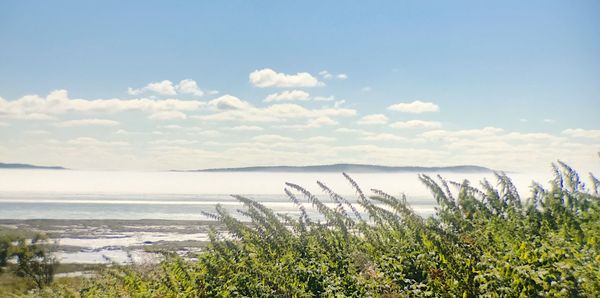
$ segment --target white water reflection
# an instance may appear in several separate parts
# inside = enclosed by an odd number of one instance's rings
[[[297,214],[298,209],[284,194],[285,181],[298,184],[327,200],[325,193],[315,184],[318,179],[335,191],[348,197],[351,202],[356,200],[355,191],[341,174],[325,173],[209,173],[155,172],[104,172],[82,171],[14,170],[0,170],[0,219],[158,219],[203,220],[202,212],[212,212],[217,203],[234,212],[243,206],[228,194],[241,194],[260,202],[278,212]],[[351,175],[368,195],[371,188],[381,189],[392,195],[405,194],[410,205],[418,213],[425,215],[432,214],[435,206],[434,199],[415,173],[361,173]],[[512,174],[511,178],[525,198],[528,194],[532,179],[545,184],[549,179],[549,174]],[[444,177],[455,181],[470,180],[474,186],[484,178],[495,182],[493,174],[470,174],[440,173]]]
[[[353,194],[354,192],[343,176],[336,173],[265,173],[261,172],[247,173],[139,172],[80,171],[63,170],[65,171],[2,169],[0,173],[0,192],[22,193],[27,192],[75,194],[135,194],[139,195],[152,194],[199,194],[203,195],[218,194],[283,194],[284,182],[290,182],[301,185],[312,191],[320,192],[315,182],[319,179],[340,194]],[[350,175],[366,190],[373,188],[381,189],[391,193],[405,193],[410,196],[423,196],[429,194],[415,173],[359,173]],[[521,190],[526,190],[533,179],[544,184],[549,180],[550,170],[545,173],[517,173],[509,175]],[[492,173],[480,174],[440,173],[443,177],[457,181],[467,179],[473,182],[479,181],[483,178],[494,180]],[[438,173],[428,173],[434,175]]]

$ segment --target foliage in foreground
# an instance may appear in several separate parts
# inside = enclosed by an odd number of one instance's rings
[[[37,233],[30,235],[26,232],[21,232],[3,229],[0,232],[0,272],[2,284],[9,282],[14,288],[6,291],[0,286],[0,296],[11,294],[16,294],[13,292],[26,291],[32,286],[39,290],[52,283],[54,279],[55,270],[58,265],[57,261],[52,255],[49,249],[50,245],[47,236]]]
[[[243,223],[218,206],[215,214],[207,214],[227,225],[229,236],[212,233],[209,249],[199,255],[199,261],[187,261],[174,256],[155,267],[119,267],[107,270],[102,277],[88,284],[80,294],[87,297],[189,297],[248,296],[252,297],[367,296],[381,297],[424,296],[474,297],[479,296],[593,296],[600,291],[600,181],[591,175],[592,184],[588,187],[581,183],[578,173],[560,162],[549,190],[534,183],[530,198],[522,200],[508,177],[497,173],[498,187],[484,180],[478,189],[468,182],[456,183],[421,175],[420,179],[430,189],[438,204],[435,216],[421,218],[408,206],[404,197],[395,197],[374,189],[373,197],[366,197],[354,181],[345,175],[357,192],[359,206],[354,206],[321,183],[318,185],[336,202],[337,208],[330,208],[302,187],[289,183],[286,192],[292,201],[298,205],[301,214],[298,219],[278,214],[258,203],[243,197],[235,197],[247,207],[239,212],[250,219],[251,224]],[[297,195],[305,197],[320,212],[322,221],[310,217]]]

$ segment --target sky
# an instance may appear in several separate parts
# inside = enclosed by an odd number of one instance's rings
[[[132,170],[156,170],[273,165],[298,165],[342,163],[431,166],[473,164],[509,171],[546,171],[558,158],[580,169],[600,171],[600,157],[600,1],[379,1],[372,3],[353,1],[8,1],[0,2],[0,161],[63,166],[76,169]]]

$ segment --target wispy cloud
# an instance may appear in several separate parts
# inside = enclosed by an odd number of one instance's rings
[[[105,119],[77,119],[79,120],[74,120],[64,121],[57,123],[54,125],[61,127],[70,127],[91,126],[115,126],[119,125],[119,122],[113,120]]]
[[[128,94],[133,95],[139,95],[147,92],[151,92],[167,96],[172,96],[177,95],[179,90],[179,94],[190,94],[196,96],[200,96],[204,95],[204,91],[199,88],[197,82],[191,79],[186,79],[182,80],[176,85],[170,80],[165,80],[157,82],[152,82],[141,88],[136,89],[129,87],[128,90]]]
[[[407,113],[417,113],[415,114],[430,112],[438,112],[440,109],[438,105],[434,103],[430,102],[425,102],[417,100],[412,102],[406,103],[400,103],[389,106],[388,109],[389,110]]]
[[[175,95],[177,94],[174,84],[169,80],[165,80],[158,82],[152,82],[146,85],[145,87],[137,89],[132,88],[128,88],[128,94],[133,95],[139,95],[143,93],[148,91],[156,93],[163,95]]]
[[[406,121],[396,122],[391,124],[390,127],[400,129],[412,129],[416,128],[427,129],[435,129],[443,127],[441,126],[443,125],[439,122],[432,121],[414,120],[408,120],[410,121]]]
[[[212,100],[208,102],[208,105],[215,108],[219,110],[242,110],[247,109],[252,107],[251,104],[236,97],[231,95],[224,95],[220,97]]]
[[[574,129],[566,129],[562,131],[562,134],[573,137],[595,139],[600,140],[600,130],[588,129],[576,128],[572,128]]]
[[[265,129],[259,126],[239,125],[241,126],[237,126],[230,128],[230,130],[239,131],[261,131]]]
[[[254,141],[270,143],[271,142],[286,142],[293,141],[293,139],[292,138],[274,134],[264,134],[266,135],[262,135],[256,136],[252,138]]]
[[[380,133],[378,134],[370,134],[360,138],[363,140],[370,141],[405,141],[408,139],[407,138],[393,134],[387,133]]]
[[[348,79],[348,75],[344,73],[335,74],[335,75],[326,70],[323,70],[319,72],[319,74],[323,79],[328,80],[334,79],[344,80]]]
[[[222,98],[209,102],[209,105],[218,107],[219,111],[208,115],[194,116],[194,118],[211,121],[225,121],[248,122],[283,122],[290,119],[312,119],[316,122],[318,118],[325,117],[350,117],[356,115],[356,110],[339,107],[314,109],[310,109],[297,104],[287,103],[275,104],[262,108],[256,107],[245,101],[232,97]]]
[[[180,120],[187,119],[187,115],[179,111],[161,111],[152,114],[148,117],[149,119],[166,121],[167,120]]]
[[[358,120],[358,124],[365,125],[376,125],[385,124],[387,123],[389,119],[385,115],[381,114],[370,114],[372,115],[367,115]]]
[[[335,96],[316,96],[312,98],[314,99],[312,100],[317,101],[333,101],[335,100]]]
[[[204,102],[192,100],[166,99],[161,100],[144,98],[136,99],[121,99],[117,98],[105,99],[70,99],[67,90],[55,90],[45,97],[41,97],[37,95],[28,95],[12,101],[7,101],[0,98],[0,117],[18,118],[55,119],[52,115],[56,115],[70,113],[115,113],[129,111],[139,111],[147,113],[154,113],[170,111],[186,112],[197,110],[205,104]]]
[[[315,87],[321,85],[325,85],[309,73],[305,72],[301,72],[296,74],[286,74],[277,72],[269,68],[256,70],[249,74],[249,81],[255,86],[260,88],[273,87]]]
[[[310,94],[304,91],[300,90],[286,90],[281,92],[268,95],[265,99],[264,102],[268,102],[289,101],[305,101],[310,99]]]

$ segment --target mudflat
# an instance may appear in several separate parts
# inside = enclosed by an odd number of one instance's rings
[[[160,257],[159,252],[163,251],[174,252],[187,258],[194,258],[196,253],[202,250],[208,242],[208,234],[211,227],[221,231],[221,226],[213,221],[158,220],[154,219],[130,220],[103,220],[93,219],[89,220],[35,219],[20,220],[10,219],[1,219],[0,227],[21,231],[25,234],[40,232],[47,235],[54,245],[54,253],[61,263],[103,263],[156,262]]]

